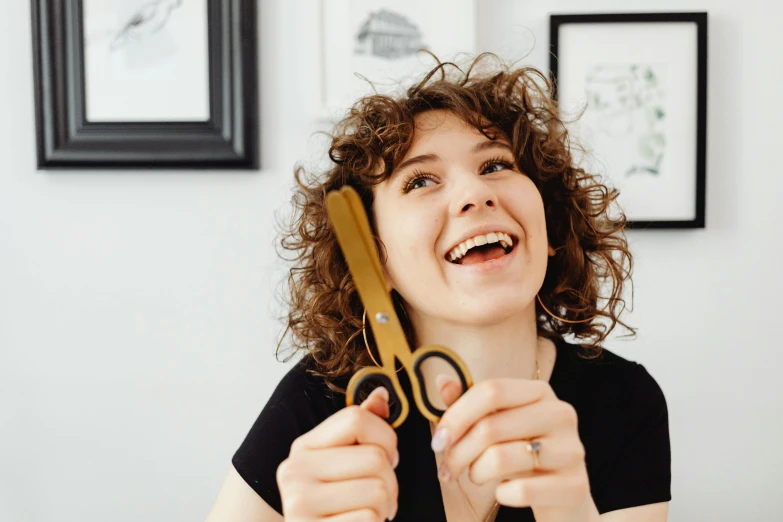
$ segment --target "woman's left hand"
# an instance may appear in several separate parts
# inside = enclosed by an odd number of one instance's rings
[[[494,495],[500,504],[515,507],[531,507],[538,522],[577,522],[598,521],[599,515],[591,496],[585,461],[585,450],[579,436],[577,413],[571,405],[558,399],[548,382],[519,379],[491,379],[478,383],[461,396],[460,383],[440,378],[439,388],[447,409],[437,426],[433,440],[433,450],[442,454],[440,473],[442,479],[458,477],[466,470],[471,481],[479,485],[492,481],[499,482]],[[528,446],[530,440],[541,443],[538,464]]]

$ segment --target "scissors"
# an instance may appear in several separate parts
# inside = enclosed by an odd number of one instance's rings
[[[465,363],[450,349],[437,345],[421,347],[412,352],[395,310],[383,276],[382,268],[366,213],[358,193],[351,186],[345,186],[338,190],[330,191],[326,197],[326,208],[338,241],[366,310],[380,356],[381,366],[363,368],[355,373],[349,381],[346,392],[346,406],[360,403],[359,391],[364,383],[375,383],[386,387],[394,401],[390,401],[390,415],[387,420],[395,429],[404,422],[409,412],[409,402],[404,393],[395,370],[395,360],[399,360],[409,376],[414,400],[421,414],[430,421],[438,422],[445,411],[434,406],[427,397],[422,365],[429,358],[435,357],[445,360],[457,373],[464,393],[474,384]]]

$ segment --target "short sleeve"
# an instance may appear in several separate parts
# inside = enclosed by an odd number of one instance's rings
[[[662,502],[671,501],[671,458],[667,403],[661,388],[642,365],[636,365],[636,370],[632,380],[632,393],[624,429],[624,436],[618,456],[608,473],[608,480],[599,497],[595,499],[599,513]]]
[[[233,457],[232,463],[237,472],[258,495],[277,512],[282,514],[282,504],[276,478],[277,468],[288,457],[292,443],[301,435],[309,431],[332,413],[323,390],[308,377],[303,366],[299,364],[288,372],[280,382]]]

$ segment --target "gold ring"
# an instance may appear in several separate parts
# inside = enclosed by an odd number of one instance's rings
[[[536,440],[528,442],[526,446],[527,451],[533,455],[533,471],[538,471],[540,468],[540,452],[542,447],[542,443]]]

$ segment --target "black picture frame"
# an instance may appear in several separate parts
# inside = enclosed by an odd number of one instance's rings
[[[209,99],[209,120],[200,122],[89,122],[86,118],[83,23],[83,5],[81,0],[32,0],[32,17],[38,169],[97,168],[228,169],[257,169],[259,165],[259,137],[258,122],[256,0],[207,0]]]
[[[549,60],[550,76],[554,86],[553,95],[554,99],[558,98],[558,85],[559,73],[558,68],[560,52],[559,31],[561,27],[567,24],[645,23],[676,23],[687,22],[696,24],[696,110],[694,114],[696,131],[695,143],[696,147],[695,178],[695,217],[690,220],[675,219],[667,220],[628,220],[628,228],[637,229],[682,229],[705,228],[706,197],[707,93],[707,30],[708,12],[660,12],[658,13],[617,13],[595,14],[550,14],[550,49]]]

